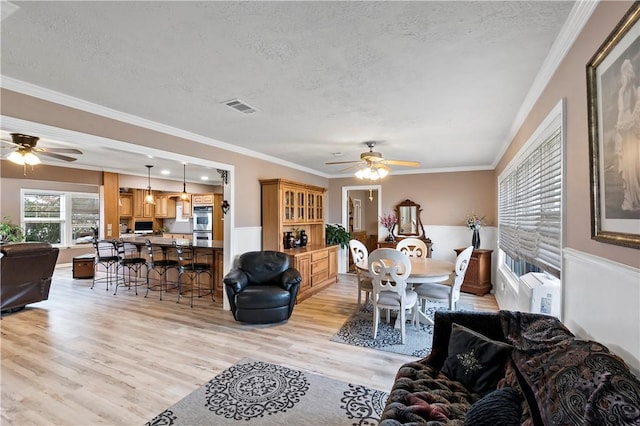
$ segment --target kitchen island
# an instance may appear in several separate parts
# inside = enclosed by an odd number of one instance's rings
[[[196,255],[196,261],[211,263],[214,294],[215,301],[222,304],[223,298],[223,241],[217,240],[210,241],[206,240],[180,239],[175,239],[151,236],[149,237],[143,237],[132,234],[125,234],[121,236],[124,242],[133,244],[137,246],[141,254],[147,256],[147,251],[145,247],[145,240],[149,240],[154,245],[166,248],[171,248],[174,244],[185,246],[193,245]],[[168,250],[168,257],[176,259],[177,255],[174,251]]]

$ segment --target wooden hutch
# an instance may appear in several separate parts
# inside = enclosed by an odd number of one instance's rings
[[[283,179],[260,180],[262,199],[262,245],[264,250],[274,250],[286,253],[292,258],[292,266],[300,272],[302,276],[301,286],[297,298],[298,303],[337,281],[338,246],[325,246],[325,188],[295,182]],[[284,248],[284,237],[287,232],[297,233],[303,229],[308,236],[308,242],[306,247]]]

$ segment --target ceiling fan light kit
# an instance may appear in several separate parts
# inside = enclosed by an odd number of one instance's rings
[[[11,141],[2,139],[3,141],[10,145],[13,150],[10,154],[6,156],[6,159],[15,164],[25,166],[29,165],[32,166],[43,163],[39,157],[41,155],[50,157],[66,161],[75,161],[75,158],[59,154],[62,153],[83,154],[80,150],[69,148],[38,148],[37,144],[40,138],[35,136],[27,135],[19,133],[11,133]],[[25,174],[26,176],[26,167]]]
[[[375,181],[383,178],[391,172],[391,168],[387,165],[396,165],[410,167],[416,167],[420,166],[420,163],[415,161],[397,160],[385,160],[380,152],[374,152],[373,149],[377,143],[373,141],[364,142],[370,148],[368,152],[361,153],[360,160],[349,161],[329,162],[324,164],[346,164],[355,163],[357,166],[351,166],[342,171],[350,170],[356,167],[360,168],[355,172],[355,176],[360,179],[365,179]]]
[[[30,166],[41,164],[41,160],[35,155],[31,152],[24,150],[20,148],[12,153],[6,159],[18,165],[32,165]]]

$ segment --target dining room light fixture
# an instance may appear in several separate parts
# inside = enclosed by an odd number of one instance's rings
[[[386,176],[387,176],[390,170],[387,166],[381,164],[369,163],[356,171],[355,176],[360,179],[365,179],[373,181],[384,178]]]
[[[186,190],[186,164],[183,163],[183,190],[180,196],[180,198],[183,202],[184,201],[188,200],[189,196],[189,195]]]
[[[145,196],[144,203],[149,204],[155,204],[155,201],[153,195],[151,191],[150,176],[150,169],[155,166],[151,165],[145,165],[146,168],[147,166],[148,172],[148,180],[147,195]]]

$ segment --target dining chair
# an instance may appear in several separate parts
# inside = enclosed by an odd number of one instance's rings
[[[398,242],[395,249],[401,252],[409,257],[413,257],[426,258],[428,252],[426,244],[422,240],[415,238],[407,237],[409,238],[404,238]]]
[[[463,283],[465,275],[473,250],[473,246],[469,246],[458,255],[456,259],[454,271],[451,277],[447,280],[448,284],[442,283],[424,283],[415,285],[414,290],[420,299],[422,312],[426,315],[426,308],[427,300],[435,300],[448,302],[450,310],[454,311],[460,296],[461,287]]]
[[[372,291],[372,282],[371,278],[358,268],[356,268],[358,288],[358,305],[360,305],[362,292],[365,292],[365,306],[368,304],[370,295]],[[361,262],[366,263],[368,260],[368,251],[365,245],[360,241],[352,238],[349,242],[350,251],[354,265]]]
[[[372,299],[374,310],[373,336],[376,340],[381,309],[397,310],[400,323],[401,343],[405,344],[405,332],[406,310],[412,309],[412,325],[416,325],[418,312],[416,308],[418,298],[416,293],[412,290],[408,289],[406,281],[411,272],[411,264],[409,258],[397,250],[388,248],[381,248],[373,251],[368,258],[369,269],[372,279]]]

